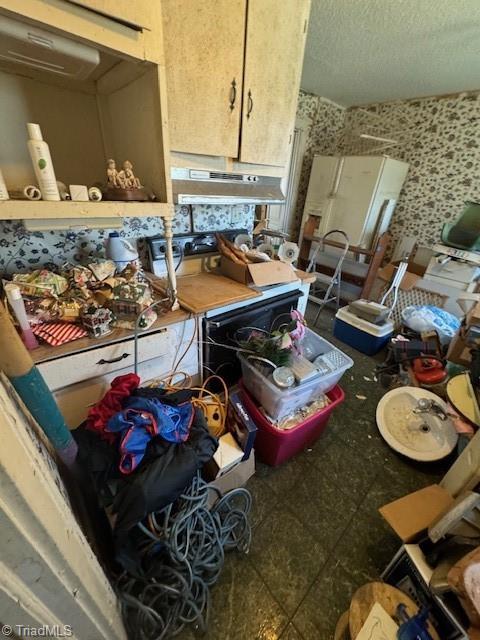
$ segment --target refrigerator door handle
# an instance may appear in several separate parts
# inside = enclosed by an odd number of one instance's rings
[[[345,159],[344,157],[339,158],[335,173],[331,192],[328,199],[334,199],[338,192],[341,176]]]
[[[329,231],[330,231],[330,222],[332,217],[335,201],[338,191],[342,173],[344,164],[344,157],[338,158],[338,162],[336,167],[332,185],[332,189],[328,197],[324,215],[320,225],[321,230],[323,235]]]

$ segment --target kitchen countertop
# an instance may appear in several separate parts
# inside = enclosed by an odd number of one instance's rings
[[[84,351],[101,346],[104,346],[132,338],[134,334],[134,330],[130,330],[117,328],[108,334],[98,338],[86,337],[61,345],[54,347],[47,344],[43,344],[36,349],[30,352],[35,364],[52,360]],[[167,312],[159,316],[152,326],[147,329],[138,332],[139,337],[147,335],[172,324],[183,321],[195,316],[182,308],[178,310]]]
[[[101,346],[105,346],[132,338],[134,334],[134,330],[120,329],[114,329],[110,334],[98,338],[86,337],[55,347],[45,344],[30,352],[35,364],[53,360]],[[170,311],[159,316],[153,325],[147,329],[139,332],[139,336],[147,335],[167,326],[199,315],[203,315],[203,311],[193,313],[182,308],[175,311]],[[284,289],[292,289],[296,283],[288,283],[288,285],[273,285],[267,288],[269,294],[263,296],[261,291],[251,289],[252,293],[250,298],[240,297],[236,303],[228,304],[229,308],[243,306],[243,303],[254,302],[256,297],[268,297],[272,294],[280,293]],[[308,284],[315,281],[315,276],[300,270],[295,270],[301,284]],[[209,311],[207,315],[215,313],[215,309],[227,310],[226,301],[222,301],[214,306],[208,305]],[[232,280],[232,289],[242,285]]]
[[[256,290],[222,275],[214,273],[203,272],[197,274],[181,276],[177,280],[177,294],[179,302],[183,307],[195,313],[200,314],[213,309],[235,303],[243,302],[261,296],[260,292]]]

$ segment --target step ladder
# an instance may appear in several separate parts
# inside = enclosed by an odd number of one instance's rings
[[[318,243],[312,254],[306,271],[315,275],[316,279],[312,285],[310,291],[309,300],[319,305],[313,324],[316,325],[321,313],[326,305],[335,301],[337,311],[339,307],[341,296],[342,266],[350,246],[349,239],[345,232],[338,230],[331,230],[318,239]],[[316,271],[316,261],[319,253],[324,252],[325,248],[325,241],[333,234],[339,234],[342,238],[344,243],[339,243],[341,252],[336,266],[332,275],[325,274]]]

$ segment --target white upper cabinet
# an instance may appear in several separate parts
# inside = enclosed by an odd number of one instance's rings
[[[20,17],[25,22],[44,27],[60,34],[68,34],[68,37],[103,48],[107,51],[121,54],[125,57],[142,61],[146,60],[163,65],[163,44],[161,26],[160,4],[159,0],[100,0],[44,0],[0,0],[0,13],[4,11],[7,15]]]
[[[169,114],[169,131],[171,148],[177,151],[220,156],[236,157],[238,152],[240,118],[241,108],[246,0],[163,0],[162,5],[167,76],[167,90]]]
[[[294,127],[310,4],[307,0],[249,0],[248,5],[242,123],[241,132],[240,158],[241,162],[283,166],[287,163],[290,143]]]
[[[294,125],[310,4],[309,0],[162,0],[162,7],[167,79],[170,142],[172,151],[238,159],[243,163],[285,167],[288,159],[290,140]]]

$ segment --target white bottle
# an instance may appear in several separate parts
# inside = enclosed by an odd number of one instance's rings
[[[9,196],[8,192],[1,170],[0,171],[0,200],[8,200]]]
[[[27,123],[27,127],[29,136],[28,149],[32,160],[33,166],[43,200],[52,201],[60,201],[60,196],[57,185],[49,148],[47,143],[43,141],[41,130],[39,125],[34,123]]]

